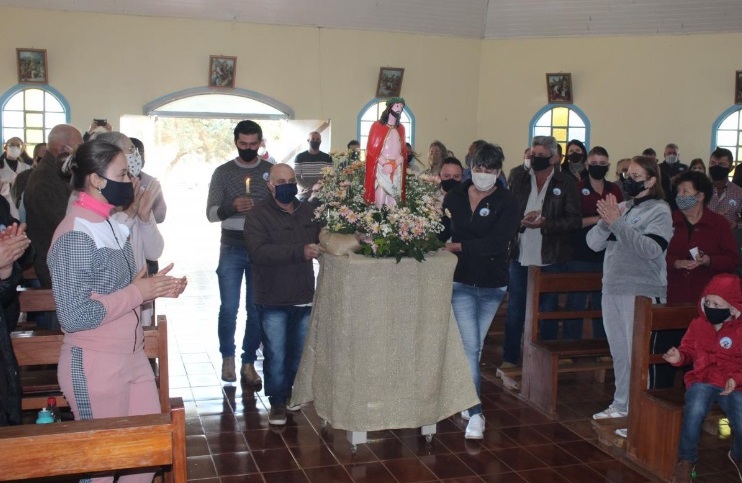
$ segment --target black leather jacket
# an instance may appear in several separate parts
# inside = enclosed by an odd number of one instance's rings
[[[545,221],[541,228],[543,239],[541,252],[543,264],[549,264],[570,261],[572,255],[571,240],[572,234],[581,228],[582,220],[580,201],[579,195],[574,177],[555,170],[547,188],[542,211]],[[522,165],[511,170],[509,182],[510,189],[517,200],[519,212],[522,218],[524,214],[531,189],[531,179],[530,170],[526,170]],[[519,244],[517,234],[510,245],[510,259],[517,259],[519,255]]]

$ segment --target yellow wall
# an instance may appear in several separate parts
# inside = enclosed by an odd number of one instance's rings
[[[238,23],[0,8],[4,36],[3,63],[7,68],[0,70],[0,94],[17,83],[15,47],[48,49],[50,84],[62,93],[72,106],[72,123],[83,129],[94,116],[116,120],[124,114],[141,114],[143,105],[164,95],[184,89],[206,85],[209,54],[237,55],[237,87],[257,91],[293,107],[297,119],[332,119],[332,148],[341,148],[356,135],[356,114],[373,97],[380,65],[406,68],[402,92],[417,119],[417,149],[424,152],[432,139],[441,139],[461,158],[471,140],[480,137],[503,144],[510,167],[516,164],[528,139],[528,124],[535,112],[546,104],[545,72],[572,72],[575,104],[589,116],[592,128],[592,145],[603,144],[615,158],[634,154],[650,145],[659,150],[671,140],[680,144],[682,159],[708,155],[711,125],[716,117],[733,103],[733,71],[741,68],[742,34],[599,38],[481,40],[391,33],[258,25]]]
[[[500,140],[512,166],[528,142],[528,126],[535,113],[547,103],[545,81],[545,72],[572,72],[574,103],[588,116],[592,128],[590,144],[606,146],[613,160],[634,155],[651,146],[660,154],[668,142],[679,143],[681,160],[688,162],[696,156],[708,160],[712,124],[719,115],[734,103],[734,71],[742,68],[739,53],[742,49],[742,34],[718,34],[716,35],[502,40],[483,40],[479,100],[478,134],[484,138]]]

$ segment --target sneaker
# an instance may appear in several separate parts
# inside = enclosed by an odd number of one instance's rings
[[[223,381],[228,382],[236,382],[235,363],[235,359],[233,355],[229,357],[224,357],[222,363],[222,372],[221,377]]]
[[[676,464],[673,470],[672,483],[692,483],[692,475],[694,472],[694,464],[689,461],[685,460],[679,460]]]
[[[302,407],[302,405],[300,404],[297,404],[293,405],[287,405],[287,410],[293,412],[300,411]]]
[[[269,414],[269,424],[274,425],[285,425],[287,421],[286,406],[284,405],[277,405],[271,407]]]
[[[485,417],[481,414],[476,414],[471,416],[465,432],[465,439],[483,439],[483,434],[485,427]]]
[[[262,384],[262,380],[260,376],[255,369],[254,364],[250,363],[243,363],[240,372],[241,377],[241,381],[248,385],[256,386]]]
[[[603,419],[620,418],[627,417],[628,413],[629,412],[616,410],[612,407],[609,407],[603,411],[594,414],[592,419],[599,420]]]
[[[467,421],[471,420],[470,419],[469,411],[467,410],[465,410],[460,413],[460,414],[463,419]]]
[[[625,438],[627,438],[627,428],[619,428],[614,431],[614,435],[615,434],[620,437]]]
[[[742,481],[742,462],[738,461],[734,459],[730,451],[729,450],[728,454],[728,458],[733,464],[737,472],[738,478],[739,476],[740,481]]]

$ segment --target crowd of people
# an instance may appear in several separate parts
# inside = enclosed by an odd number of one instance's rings
[[[624,418],[628,413],[634,303],[637,296],[649,296],[658,303],[699,304],[699,316],[686,331],[655,338],[671,365],[696,364],[688,377],[688,399],[677,479],[685,482],[697,457],[697,430],[711,401],[718,400],[736,431],[730,458],[737,465],[742,459],[739,383],[742,373],[736,342],[741,342],[742,288],[739,280],[742,206],[742,170],[730,180],[735,159],[729,150],[718,148],[704,161],[680,162],[678,145],[667,143],[660,163],[653,148],[616,162],[615,181],[607,180],[612,165],[607,149],[572,140],[563,148],[553,136],[535,136],[519,164],[505,176],[503,148],[482,140],[473,141],[462,163],[439,141],[431,142],[426,166],[409,144],[401,149],[410,174],[428,173],[439,177],[444,231],[439,234],[445,250],[457,255],[451,301],[475,388],[480,391],[480,360],[485,339],[503,298],[508,294],[501,370],[520,364],[529,266],[548,272],[603,272],[602,292],[567,296],[567,310],[600,309],[603,315],[586,328],[579,319],[541,325],[542,339],[608,338],[615,374],[613,402],[594,419]],[[153,373],[144,355],[142,326],[151,323],[153,299],[180,296],[188,281],[168,275],[173,266],[157,267],[165,243],[156,225],[165,219],[166,207],[159,182],[144,172],[144,145],[138,140],[94,123],[85,136],[69,124],[54,127],[30,157],[18,137],[7,140],[0,161],[0,320],[4,325],[0,345],[10,345],[5,335],[14,329],[19,310],[13,288],[20,282],[21,265],[34,265],[40,287],[53,289],[58,312],[39,317],[37,324],[44,328],[60,327],[65,333],[58,378],[76,419],[159,412]],[[206,207],[207,220],[222,225],[218,270],[220,301],[217,329],[224,382],[237,382],[235,331],[244,278],[247,319],[238,374],[243,384],[264,387],[271,405],[269,423],[286,424],[292,388],[307,333],[314,291],[313,261],[320,256],[318,221],[313,220],[313,188],[333,159],[320,150],[321,134],[313,131],[308,137],[309,150],[298,154],[293,167],[273,160],[266,151],[261,126],[248,120],[237,123],[233,138],[238,155],[213,171]],[[481,403],[461,413],[468,422],[464,438],[481,439],[486,428]],[[654,388],[671,383],[675,374],[658,369],[649,376]],[[547,294],[539,302],[541,311],[556,310],[559,294]],[[17,422],[5,399],[0,424]],[[262,343],[264,359],[262,378],[254,366]],[[359,153],[360,143],[348,142],[349,151]],[[149,475],[130,475],[132,481]]]

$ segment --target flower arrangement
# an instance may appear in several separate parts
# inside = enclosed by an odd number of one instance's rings
[[[365,161],[355,161],[346,167],[335,170],[327,168],[316,195],[317,199],[322,203],[315,211],[315,219],[323,223],[328,231],[334,233],[357,234],[361,244],[360,253],[377,258],[393,257],[398,261],[405,257],[412,257],[419,261],[424,260],[424,254],[441,248],[444,244],[438,240],[437,234],[443,230],[441,222],[441,202],[436,178],[432,176],[415,176],[408,173],[406,180],[406,200],[393,207],[369,205],[364,200]]]

